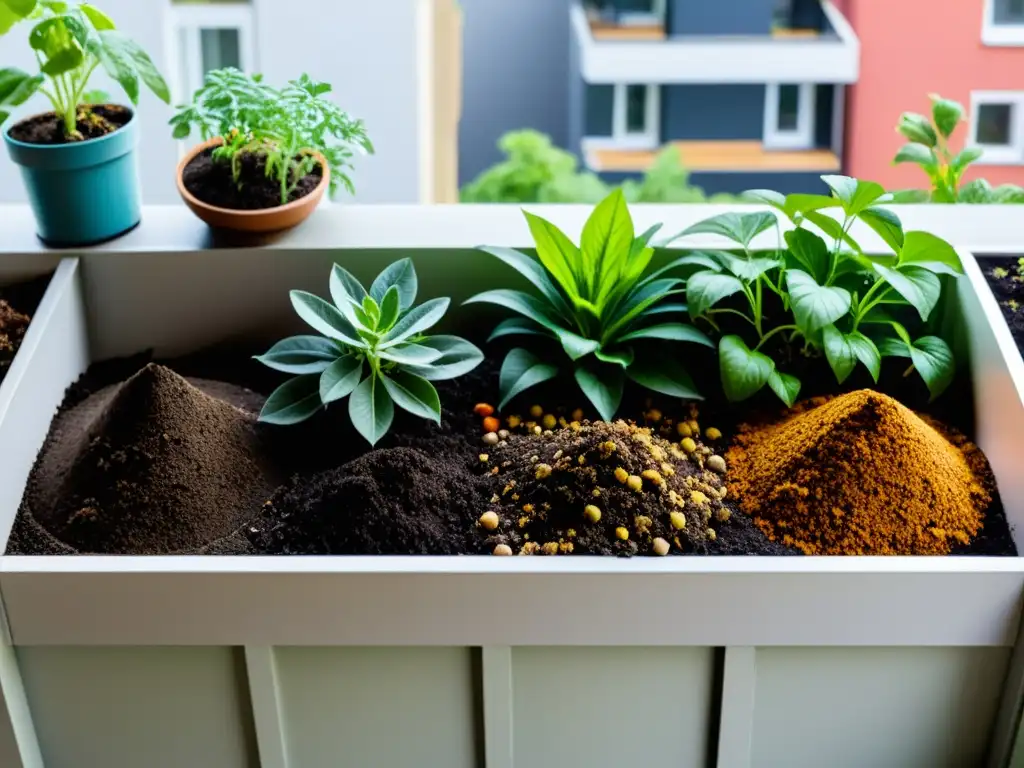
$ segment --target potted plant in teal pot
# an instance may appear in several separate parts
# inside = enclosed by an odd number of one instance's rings
[[[53,110],[23,118],[2,131],[11,159],[20,167],[41,240],[56,246],[89,245],[114,238],[134,228],[140,221],[141,205],[135,158],[140,129],[133,108],[96,101],[107,100],[88,91],[90,77],[101,67],[123,88],[134,107],[138,102],[141,83],[169,104],[169,88],[146,52],[135,42],[117,30],[112,20],[95,6],[45,0],[0,0],[0,38],[14,29],[28,30],[28,43],[40,66],[36,74],[12,67],[0,69],[0,125],[10,117],[10,109],[24,103],[37,92],[46,96]]]

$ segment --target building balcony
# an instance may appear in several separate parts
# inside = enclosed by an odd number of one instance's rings
[[[619,23],[615,17],[596,15],[577,2],[571,8],[571,21],[579,52],[579,66],[583,79],[589,83],[619,83],[626,82],[656,84],[782,82],[805,82],[812,72],[815,81],[842,84],[856,83],[859,73],[859,41],[852,27],[840,11],[827,0],[821,3],[828,30],[807,29],[785,24],[777,25],[764,35],[672,35],[667,33],[665,25],[654,20],[641,24]]]
[[[761,141],[676,141],[669,144],[679,150],[681,165],[691,172],[810,172],[821,173],[838,172],[841,167],[840,157],[829,149],[809,149],[775,150],[767,148]],[[615,148],[585,141],[584,146],[585,161],[588,167],[597,172],[612,173],[644,172],[651,167],[662,148],[652,150]]]

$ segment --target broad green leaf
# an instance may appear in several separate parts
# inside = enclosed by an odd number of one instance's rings
[[[360,341],[356,329],[341,313],[338,309],[319,297],[304,291],[292,290],[289,295],[294,309],[301,319],[317,331],[325,336],[342,342],[353,347],[362,348],[366,346],[364,342]]]
[[[602,362],[618,365],[625,369],[629,368],[633,363],[635,358],[634,351],[630,348],[625,348],[620,350],[606,351],[599,349],[595,351],[595,357]]]
[[[120,84],[133,104],[138,104],[139,90],[138,74],[131,58],[124,49],[122,39],[116,31],[98,32],[98,42],[90,46],[90,52],[97,56],[108,75]]]
[[[919,231],[912,231],[907,233],[903,247],[899,252],[899,262],[900,266],[912,264],[936,273],[956,275],[963,272],[961,262],[953,246],[944,240],[927,232]]]
[[[624,385],[624,373],[620,366],[595,364],[589,367],[577,365],[574,375],[577,382],[584,394],[599,413],[603,420],[608,421],[612,420],[621,403]]]
[[[377,276],[370,287],[369,295],[380,304],[388,290],[393,286],[397,288],[399,299],[399,308],[403,311],[413,306],[417,294],[418,282],[412,259],[404,258],[392,263]]]
[[[948,139],[952,134],[963,117],[964,109],[962,105],[955,101],[942,98],[936,95],[932,95],[932,117],[941,134]]]
[[[673,270],[686,266],[701,267],[717,272],[723,271],[721,263],[715,256],[718,252],[697,251],[675,259],[650,274],[642,283],[648,283]]]
[[[719,252],[717,255],[725,269],[746,282],[753,282],[761,275],[770,270],[780,267],[784,264],[774,257],[739,257],[726,252]]]
[[[413,343],[404,343],[378,350],[379,358],[403,365],[423,366],[431,364],[442,356],[441,352],[431,347]]]
[[[385,293],[381,301],[379,315],[377,320],[376,327],[379,332],[383,332],[390,329],[398,319],[400,312],[400,304],[399,287],[393,284]]]
[[[823,328],[823,345],[827,360],[831,367],[839,384],[844,383],[856,366],[858,358],[846,336],[833,325],[829,324]]]
[[[975,179],[960,188],[956,199],[947,196],[947,199],[941,199],[937,196],[933,194],[933,202],[958,202],[976,204],[986,204],[995,202],[994,190],[989,182],[985,179]]]
[[[405,366],[406,370],[431,381],[454,379],[471,371],[483,361],[483,353],[474,345],[460,337],[448,335],[438,335],[419,340],[419,346],[428,346],[441,352],[441,357],[435,360],[428,366]]]
[[[437,391],[429,381],[421,377],[405,372],[400,371],[382,375],[382,381],[388,393],[395,404],[412,414],[435,422],[440,425],[441,415],[440,401]]]
[[[702,332],[693,326],[680,323],[669,323],[651,326],[630,332],[619,338],[616,342],[623,343],[631,341],[646,339],[655,339],[697,343],[712,348],[716,345]]]
[[[574,313],[565,300],[557,287],[552,283],[548,273],[539,261],[520,252],[509,248],[482,246],[479,249],[497,258],[517,271],[539,290],[552,306],[556,313],[568,321],[572,319]]]
[[[363,360],[354,356],[347,355],[338,359],[322,372],[319,381],[319,396],[322,403],[326,405],[347,396],[353,391],[360,381],[363,367]]]
[[[617,188],[595,207],[584,226],[581,238],[582,268],[582,277],[587,287],[587,295],[598,307],[602,307],[604,301],[616,286],[616,282],[632,253],[634,240],[634,227],[621,189]]]
[[[559,328],[555,333],[563,348],[570,359],[574,361],[594,352],[600,348],[601,344],[596,340],[586,338],[568,330]]]
[[[884,280],[918,311],[922,320],[926,320],[939,300],[941,292],[941,284],[938,277],[933,273],[922,267],[916,266],[902,266],[896,269],[891,269],[877,262],[873,262],[873,267]]]
[[[40,87],[45,81],[45,77],[40,74],[32,75],[18,68],[5,68],[0,70],[0,104],[12,106],[20,105],[37,92]]]
[[[424,332],[439,322],[446,312],[451,300],[447,298],[436,298],[427,301],[420,305],[412,308],[402,315],[392,328],[382,339],[382,347],[392,346],[416,334]]]
[[[626,374],[633,381],[648,389],[658,393],[690,400],[703,400],[692,379],[681,363],[674,357],[659,358],[652,360],[638,361],[628,368]]]
[[[799,214],[805,217],[810,213],[830,208],[841,207],[841,203],[837,198],[826,195],[797,193],[786,196],[786,208],[793,214]]]
[[[829,274],[831,263],[831,256],[827,245],[821,237],[805,229],[798,229],[784,233],[784,237],[792,255],[805,269],[818,283],[824,284]]]
[[[688,312],[688,306],[684,303],[675,303],[667,302],[654,305],[645,310],[639,317],[648,317],[663,314],[683,314]]]
[[[358,432],[373,446],[385,435],[392,423],[394,415],[394,404],[384,385],[375,375],[371,375],[358,384],[349,397],[349,414],[351,422]]]
[[[750,350],[741,338],[735,335],[724,336],[719,345],[719,358],[720,374],[724,392],[728,400],[735,402],[744,400],[756,393],[765,385],[775,368],[775,364],[769,357],[758,351]]]
[[[882,357],[888,357],[911,358],[910,347],[901,340],[892,338],[884,338],[878,342],[877,347]]]
[[[754,189],[741,192],[741,198],[754,203],[759,203],[768,205],[780,211],[788,214],[786,203],[786,197],[780,193],[772,190],[764,189]]]
[[[44,60],[40,70],[47,75],[58,76],[70,71],[83,64],[85,52],[72,30],[73,23],[79,23],[68,16],[59,16],[46,19],[37,24],[29,34],[29,43],[31,48],[41,54]]]
[[[279,341],[264,354],[253,358],[270,368],[287,373],[300,374],[320,373],[342,354],[336,344],[329,339],[322,336],[303,335],[290,337]]]
[[[691,226],[674,237],[670,242],[685,236],[696,234],[711,234],[721,236],[740,244],[745,248],[749,246],[752,241],[757,235],[774,226],[777,222],[776,216],[769,212],[745,213],[734,213],[730,212],[712,217]]]
[[[984,152],[980,147],[968,147],[959,152],[954,158],[951,163],[951,167],[955,173],[960,174],[970,165],[981,158]]]
[[[880,374],[881,356],[873,341],[859,331],[855,331],[844,336],[857,358],[867,369],[875,382],[877,383]]]
[[[908,143],[899,149],[893,160],[893,164],[912,163],[916,164],[924,168],[928,173],[932,174],[936,172],[938,168],[938,158],[934,150],[921,144],[915,143]]]
[[[497,305],[516,312],[546,328],[554,332],[562,329],[562,325],[550,314],[549,306],[532,295],[519,291],[508,289],[495,289],[478,294],[465,300],[464,304],[481,303],[487,303]]]
[[[488,338],[488,342],[504,336],[517,335],[528,335],[549,336],[550,333],[534,322],[525,318],[509,318],[499,323]]]
[[[121,52],[131,63],[135,72],[157,97],[166,103],[170,104],[170,93],[168,85],[145,50],[134,40],[112,30],[106,30],[99,33],[106,46],[118,46]]]
[[[266,400],[259,416],[261,422],[279,425],[291,425],[304,421],[314,415],[322,406],[319,391],[320,374],[307,374],[292,378],[276,389]]]
[[[953,380],[955,369],[953,354],[947,344],[940,338],[933,336],[926,336],[916,340],[910,348],[910,354],[912,362],[928,388],[932,400],[938,397],[949,385]]]
[[[499,391],[502,398],[498,408],[503,410],[513,398],[527,389],[554,378],[558,372],[557,367],[543,362],[531,352],[522,348],[517,348],[510,351],[503,362],[499,376]]]
[[[873,204],[886,202],[884,189],[881,185],[874,182],[858,180],[850,177],[837,175],[823,175],[822,179],[832,190],[834,194],[841,202],[848,217],[856,216],[862,211]]]
[[[786,406],[791,408],[794,404],[799,394],[801,387],[801,383],[799,379],[789,374],[783,373],[777,370],[773,370],[768,378],[767,383],[771,390],[783,401]]]
[[[538,216],[524,211],[531,233],[534,239],[538,257],[547,271],[563,289],[571,301],[576,304],[578,300],[584,298],[578,278],[582,257],[579,250],[557,226]]]
[[[719,301],[743,290],[743,283],[734,276],[710,272],[698,272],[690,277],[686,285],[686,294],[690,314],[693,319],[702,315]]]
[[[893,319],[889,324],[894,330],[905,345],[909,347],[912,343],[909,334],[906,330],[903,325]]]
[[[901,222],[897,215],[886,209],[879,207],[870,207],[861,212],[859,219],[878,233],[894,252],[898,253],[903,246],[905,238]]]
[[[683,281],[677,279],[667,278],[644,284],[636,287],[615,306],[613,314],[604,329],[602,336],[602,343],[607,344],[619,333],[628,329],[630,325],[650,307],[670,296],[679,295],[685,292],[681,288]]]
[[[905,112],[901,116],[896,130],[910,141],[932,147],[937,146],[937,135],[929,120],[925,117],[915,113]]]
[[[333,302],[340,309],[344,310],[346,306],[353,303],[361,306],[364,298],[368,295],[361,283],[349,272],[338,264],[333,264],[329,282],[329,288]]]
[[[844,231],[842,224],[829,216],[817,211],[811,211],[804,214],[804,218],[820,230],[834,241],[841,241],[857,252],[863,252],[857,241],[850,236],[848,232]]]
[[[893,198],[892,202],[898,204],[915,204],[928,202],[930,198],[930,192],[926,190],[916,189],[905,189],[895,191],[891,193]]]
[[[362,308],[368,320],[367,327],[371,329],[377,328],[380,316],[380,308],[375,300],[368,296],[363,299]]]
[[[94,6],[87,3],[83,3],[78,7],[97,31],[111,30],[115,29],[115,24],[107,15]]]
[[[808,274],[800,270],[786,270],[786,281],[797,325],[805,332],[812,332],[836,321],[848,312],[851,306],[852,295],[845,289],[833,286],[821,286]]]

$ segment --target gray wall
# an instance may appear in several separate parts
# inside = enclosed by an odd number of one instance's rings
[[[569,143],[568,103],[570,96],[569,0],[462,0],[464,16],[464,51],[463,104],[459,142],[459,178],[462,185],[502,158],[495,144],[504,132],[523,128],[532,128],[550,135],[556,145],[566,147]]]
[[[668,30],[670,35],[767,35],[770,31],[775,0],[670,0],[668,8]]]
[[[661,93],[661,106],[662,118],[661,135],[662,141],[715,139],[720,140],[759,140],[763,137],[765,86],[758,84],[742,84],[738,85],[699,85],[663,86]]]

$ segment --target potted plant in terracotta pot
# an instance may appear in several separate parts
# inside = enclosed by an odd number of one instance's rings
[[[374,152],[362,121],[354,119],[324,96],[332,90],[329,84],[314,81],[306,74],[277,90],[264,82],[261,75],[251,76],[232,68],[210,71],[189,105],[182,106],[171,121],[175,139],[183,139],[196,127],[204,141],[186,154],[177,170],[177,187],[184,201],[197,216],[212,227],[249,232],[271,232],[293,227],[308,217],[329,188],[332,195],[343,185],[349,192],[355,191],[348,173],[354,153]]]
[[[4,35],[21,20],[35,22],[28,30],[28,42],[41,68],[35,75],[15,67],[0,69],[0,124],[10,116],[10,108],[23,104],[37,92],[47,96],[53,111],[26,117],[2,133],[11,158],[21,169],[41,239],[49,243],[63,246],[93,244],[122,234],[140,223],[141,205],[134,153],[140,132],[132,109],[118,104],[92,104],[87,90],[92,74],[101,67],[121,85],[133,105],[137,105],[141,82],[166,103],[170,100],[168,86],[145,51],[135,42],[116,29],[114,22],[94,5],[41,0],[0,0],[0,35]]]

